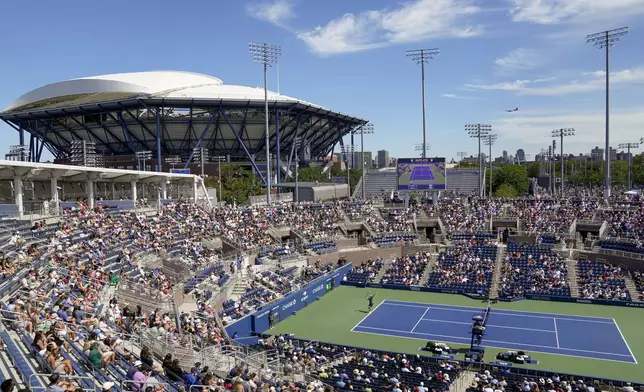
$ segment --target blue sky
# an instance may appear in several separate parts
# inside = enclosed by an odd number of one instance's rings
[[[78,77],[111,73],[167,69],[200,72],[221,78],[226,83],[258,86],[263,83],[259,65],[253,63],[247,48],[248,41],[265,41],[282,45],[280,68],[280,90],[284,94],[367,119],[373,122],[376,133],[365,138],[365,150],[388,149],[393,157],[415,156],[414,146],[422,141],[420,68],[405,57],[405,49],[440,48],[440,55],[427,66],[427,127],[432,156],[456,157],[458,150],[474,154],[478,145],[463,131],[466,123],[488,123],[498,135],[493,154],[524,148],[532,157],[550,143],[553,128],[576,128],[576,135],[565,140],[568,152],[584,152],[604,143],[603,52],[585,43],[586,34],[628,25],[630,33],[617,43],[612,54],[612,99],[611,144],[639,141],[644,135],[644,0],[423,0],[395,1],[285,0],[251,1],[196,0],[188,3],[114,0],[99,8],[90,8],[82,1],[44,2],[10,2],[4,4],[0,34],[3,38],[3,55],[0,64],[0,109],[19,96],[45,84]],[[0,152],[17,143],[17,133],[2,122]],[[269,76],[269,88],[276,90],[275,70]],[[519,106],[519,112],[507,113],[503,110]]]

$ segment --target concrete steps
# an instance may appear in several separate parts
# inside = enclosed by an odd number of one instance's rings
[[[438,264],[438,255],[434,253],[429,253],[428,263],[420,279],[420,285],[423,286],[428,282],[430,274],[436,267]]]
[[[579,284],[577,266],[577,260],[576,260],[570,258],[566,260],[568,272],[568,280],[571,293],[571,296],[575,297],[579,297]]]
[[[636,286],[634,282],[630,276],[630,274],[624,274],[623,277],[625,281],[626,287],[630,294],[633,302],[642,302],[639,297],[639,293]]]
[[[495,260],[494,270],[492,278],[492,282],[490,288],[489,299],[497,299],[499,295],[500,284],[502,277],[502,268],[504,260],[506,248],[505,244],[498,244],[497,247],[496,262]]]

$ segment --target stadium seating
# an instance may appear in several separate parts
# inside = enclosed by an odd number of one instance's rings
[[[556,296],[570,296],[567,267],[566,260],[546,246],[530,245],[520,245],[509,243],[507,249],[507,253],[502,270],[502,282],[499,296],[503,298],[510,298],[521,297],[525,294],[532,294]]]
[[[631,301],[631,295],[626,287],[626,283],[622,275],[621,267],[584,260],[579,260],[577,265],[579,281],[581,288],[580,296],[584,298],[613,300],[624,301]]]
[[[497,247],[488,245],[480,245],[470,246],[463,244],[440,254],[437,267],[430,274],[426,286],[432,288],[462,291],[466,293],[480,294],[484,295],[488,293],[491,285],[494,265],[496,259]]]

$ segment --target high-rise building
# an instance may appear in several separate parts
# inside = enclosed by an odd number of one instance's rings
[[[508,154],[507,150],[503,150],[502,156],[503,160],[504,161],[508,161]]]
[[[518,149],[516,153],[516,157],[517,161],[521,163],[525,162],[525,153],[523,149]]]
[[[603,161],[604,159],[604,149],[597,147],[595,147],[595,148],[591,150],[591,160],[594,161]],[[611,147],[610,150],[610,159],[613,160],[617,160],[617,150]]]
[[[389,160],[390,162],[389,153],[387,150],[379,150],[377,153],[377,167],[380,168],[384,168],[389,166]]]

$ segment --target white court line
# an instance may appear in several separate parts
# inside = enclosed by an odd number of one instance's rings
[[[477,311],[482,311],[485,309],[473,308],[467,308],[472,310],[459,309],[455,309],[440,307],[430,306],[433,304],[428,304],[427,306],[413,305],[400,304],[392,303],[385,303],[385,305],[406,307],[419,308],[425,308],[429,307],[430,309],[450,311],[451,312],[463,312],[472,313]],[[545,316],[527,315],[519,313],[516,314],[512,311],[506,311],[510,313],[502,313],[501,310],[497,310],[493,309],[491,315],[492,316],[500,316],[519,317],[543,319],[551,320],[554,318],[551,316]],[[560,320],[581,322],[583,323],[587,322],[592,323],[609,324],[613,324],[613,321],[602,321],[590,319],[573,319],[562,317],[555,317]],[[605,320],[611,320],[610,318]]]
[[[492,325],[488,324],[487,327],[491,327],[507,329],[525,330],[527,331],[544,332],[553,333],[556,331],[539,329],[528,328],[516,327],[512,326]],[[457,324],[468,325],[472,325],[472,322],[467,322],[453,321],[434,319],[422,319],[422,321],[430,321],[444,323]]]
[[[454,310],[450,308],[458,308],[476,310],[486,310],[483,308],[472,307],[431,303],[423,303],[410,301],[388,300],[384,300],[390,305],[398,304],[396,302],[402,302],[408,304],[415,304],[420,307],[434,306],[440,309]],[[543,315],[546,314],[552,317],[538,316],[532,316],[535,317],[551,318],[556,315],[559,320],[566,316],[565,314],[547,313],[532,311],[519,310],[499,309],[493,308],[493,314],[501,314],[510,313],[506,315],[513,315],[517,316],[521,315],[527,317],[531,317],[528,315],[524,315],[523,313],[539,314]],[[601,317],[581,316],[576,316],[578,319],[568,319],[574,321],[598,322],[613,323],[613,319]],[[413,305],[405,305],[409,307]],[[601,320],[607,320],[605,321],[599,321]]]
[[[510,348],[513,346],[521,346],[543,348],[558,350],[565,350],[573,352],[578,352],[621,357],[628,357],[633,359],[631,355],[601,352],[576,349],[558,349],[557,347],[551,346],[534,345],[515,342],[498,341],[485,339],[485,342],[504,344],[510,346],[497,347],[500,348]],[[361,328],[385,331],[412,334],[418,335],[433,336],[455,339],[465,340],[469,341],[469,338],[456,337],[452,336],[427,333],[413,332],[407,331],[373,327],[363,327]],[[541,353],[557,355],[567,355],[565,354],[560,354],[556,352],[541,352]],[[634,363],[631,361],[616,361],[621,362]],[[602,358],[592,358],[594,359],[609,360]],[[393,335],[383,334],[390,337]],[[539,352],[534,350],[530,351]]]
[[[619,333],[621,337],[626,345],[627,349],[628,349],[631,356],[635,363],[636,364],[638,363],[625,338],[621,331],[620,327],[618,325],[614,319],[613,318],[613,322]]]
[[[414,332],[415,328],[423,321],[425,315],[429,312],[430,308],[428,306],[427,308],[423,314],[421,316],[417,322],[412,329],[411,332]]]
[[[383,300],[370,312],[357,323],[351,330],[352,333],[356,327],[357,327],[377,310],[386,300]]]
[[[540,353],[554,355],[558,355],[580,359],[578,355],[548,352],[535,350],[529,350],[536,353]],[[600,358],[586,357],[582,358],[594,360],[633,364],[633,361],[625,361],[610,359]],[[361,333],[374,335],[391,337],[397,335],[392,335],[388,333],[369,332],[363,331],[357,331],[357,333]],[[424,341],[428,341],[427,337],[425,338],[404,336],[403,338]],[[464,339],[457,337],[452,337],[430,334],[426,334],[426,336],[431,337],[442,337],[458,339]],[[512,347],[505,347],[490,345],[485,347],[491,347],[501,349],[512,349]],[[450,343],[463,344],[464,346],[464,343],[452,342]],[[545,348],[551,348],[549,347],[542,347]]]
[[[559,340],[558,336],[557,325],[557,318],[553,318],[554,324],[554,329],[556,340],[557,348],[560,348]]]

